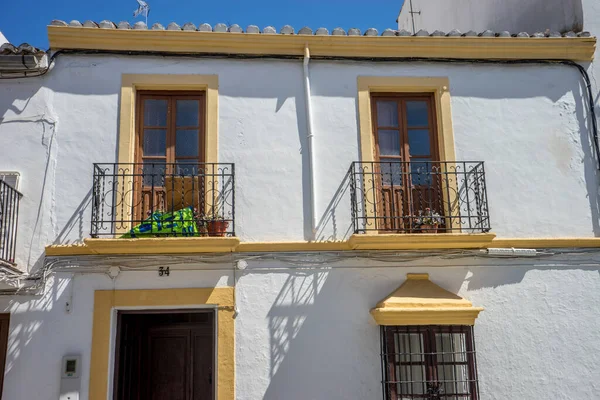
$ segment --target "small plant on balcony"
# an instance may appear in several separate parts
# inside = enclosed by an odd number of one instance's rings
[[[209,236],[218,237],[223,237],[226,235],[229,225],[229,221],[220,213],[217,212],[213,213],[205,214],[202,218],[203,223],[204,223]]]
[[[436,212],[431,210],[430,208],[427,208],[423,211],[419,211],[418,216],[415,221],[415,224],[421,232],[426,233],[437,233],[438,227],[442,223],[442,219],[441,215]]]

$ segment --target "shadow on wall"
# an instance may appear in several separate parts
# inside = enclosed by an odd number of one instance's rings
[[[296,271],[289,273],[267,316],[270,340],[270,354],[269,383],[262,400],[279,400],[283,398],[290,400],[321,399],[380,398],[379,331],[369,313],[370,305],[363,304],[366,296],[355,296],[360,286],[368,278],[358,271],[350,275],[334,270]]]
[[[346,241],[354,232],[354,226],[348,210],[352,209],[351,198],[351,185],[352,179],[351,172],[348,171],[326,208],[321,217],[316,228],[316,233],[315,237],[317,242],[325,242]]]
[[[4,388],[3,393],[6,398],[34,398],[41,394],[34,391],[41,387],[54,388],[57,383],[58,375],[51,373],[40,374],[36,373],[35,368],[52,367],[53,372],[59,369],[62,355],[61,350],[48,345],[48,341],[54,333],[59,331],[68,335],[60,321],[52,317],[52,313],[56,307],[64,306],[71,289],[72,279],[58,278],[56,275],[48,281],[45,294],[41,297],[21,296],[0,299],[3,303],[8,302],[3,311],[11,313],[10,327],[5,368]],[[19,384],[25,376],[35,376],[36,384],[25,387]],[[52,360],[51,364],[46,363],[48,359]]]
[[[536,271],[571,274],[583,269],[579,267],[551,267],[522,266],[514,265],[487,267],[444,268],[416,267],[340,269],[325,269],[301,272],[290,270],[267,315],[270,343],[270,362],[268,387],[260,398],[264,400],[349,399],[381,399],[381,380],[379,327],[374,323],[369,312],[372,307],[403,283],[408,272],[432,272],[432,282],[454,293],[462,292],[464,297],[485,308],[486,320],[493,321],[504,318],[504,312],[519,307],[520,297],[525,295],[539,298],[551,290],[552,299],[530,303],[531,311],[549,315],[553,312],[547,303],[562,302],[555,286],[548,288],[548,282],[526,283],[530,290],[524,295],[518,286],[529,272]],[[514,334],[509,329],[488,324],[479,328],[502,336],[502,341]],[[476,294],[472,292],[484,289],[500,288],[504,289],[496,293],[492,290]],[[482,296],[490,302],[483,304],[473,299]],[[480,379],[492,381],[493,377],[487,374]],[[481,353],[482,362],[491,355]],[[507,293],[514,293],[515,297],[504,297]]]
[[[92,193],[92,189],[90,189],[63,228],[54,241],[53,244],[68,244],[75,241],[80,241],[89,234],[89,222],[86,226],[84,219],[84,215],[85,211],[91,203]],[[78,240],[73,240],[72,232],[76,230],[75,236]]]
[[[586,144],[581,146],[584,154],[583,161],[585,178],[592,217],[592,223],[594,236],[600,236],[600,172],[598,168],[600,154],[595,153],[594,141],[600,138],[594,138],[592,134],[592,127],[589,112],[587,89],[583,81],[580,78],[580,92],[585,95],[583,97],[574,92],[575,103],[576,105],[575,110],[579,124],[580,139],[582,144]],[[597,106],[598,97],[594,100],[594,110],[596,114],[596,118],[600,117],[600,107]]]

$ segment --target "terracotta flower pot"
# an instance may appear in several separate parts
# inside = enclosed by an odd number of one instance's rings
[[[422,233],[437,233],[438,231],[438,224],[422,224],[420,227]]]
[[[229,223],[228,221],[220,220],[216,220],[212,221],[208,221],[207,225],[208,227],[208,232],[209,236],[218,237],[224,237],[227,231],[228,225],[229,227]]]

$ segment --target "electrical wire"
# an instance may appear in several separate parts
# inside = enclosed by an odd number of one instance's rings
[[[318,61],[396,62],[409,63],[421,62],[426,63],[468,64],[533,65],[562,65],[577,68],[584,81],[587,94],[588,114],[591,120],[591,130],[598,166],[600,170],[600,145],[598,141],[598,130],[593,97],[591,81],[585,68],[579,64],[569,60],[539,60],[535,59],[503,60],[416,57],[398,57],[376,58],[365,57],[313,56],[313,60]],[[263,55],[208,53],[178,53],[147,51],[78,50],[58,50],[52,54],[48,62],[48,67],[35,77],[41,77],[48,73],[59,56],[75,54],[84,55],[108,55],[145,56],[171,58],[175,57],[194,58],[267,59],[300,60],[303,56],[279,55]],[[299,267],[313,268],[350,259],[364,259],[365,255],[347,254],[355,252],[345,252],[343,256],[338,253],[325,257],[320,260],[304,255],[301,260],[296,256],[287,256],[279,254],[265,253],[258,255],[248,255],[243,258],[250,260],[275,260]],[[34,284],[15,291],[10,291],[10,294],[31,293],[39,294],[40,287],[44,287],[50,273],[70,268],[63,264],[70,262],[77,262],[77,259],[68,259],[64,260],[52,260],[36,273],[29,276],[19,277]],[[367,258],[373,261],[398,263],[399,262],[422,261],[424,257],[439,257],[453,259],[476,256],[481,257],[482,253],[476,254],[469,252],[462,251],[451,253],[445,252],[434,255],[430,253],[412,253],[408,256],[399,257],[399,252],[392,253],[394,260],[390,262],[390,255],[385,252],[367,253]],[[185,263],[189,262],[213,264],[223,264],[225,260],[217,256],[205,257],[200,260],[196,257],[169,256],[169,264]],[[103,264],[109,266],[122,265],[126,257],[109,257],[104,259]],[[96,264],[96,268],[84,267],[91,273],[105,269]],[[144,257],[145,268],[153,268],[156,264],[148,264],[151,260]],[[23,77],[0,77],[0,79],[21,79],[34,76]],[[545,256],[551,256],[558,253],[544,253]],[[157,259],[156,263],[166,263]],[[134,267],[121,266],[125,269]],[[0,295],[5,293],[0,290]]]
[[[571,60],[555,59],[540,60],[536,59],[505,59],[454,58],[416,57],[384,57],[380,58],[343,56],[313,56],[312,59],[316,61],[338,61],[399,62],[406,63],[423,62],[427,63],[466,64],[529,65],[562,65],[577,68],[584,81],[587,94],[588,113],[591,120],[591,131],[598,169],[600,170],[600,145],[598,135],[598,125],[595,111],[591,80],[587,71],[583,66]],[[55,51],[50,57],[47,68],[36,77],[40,77],[48,73],[57,58],[62,55],[115,55],[156,57],[171,58],[175,57],[194,58],[264,59],[302,60],[303,55],[280,55],[276,54],[268,55],[238,54],[208,53],[177,53],[154,51],[133,51],[99,50],[65,49]],[[23,77],[0,77],[0,79],[22,79]],[[50,55],[51,48],[47,51]]]
[[[283,271],[287,273],[307,271],[332,271],[338,269],[380,269],[395,268],[419,261],[409,267],[454,268],[497,268],[502,267],[547,268],[577,267],[582,268],[600,268],[600,249],[557,249],[538,251],[535,257],[514,255],[501,257],[488,255],[485,249],[425,251],[363,251],[288,253],[238,253],[191,255],[182,256],[172,255],[152,255],[144,256],[144,264],[139,266],[140,256],[88,256],[48,257],[42,269],[31,275],[20,278],[26,283],[17,289],[0,291],[0,295],[24,295],[39,296],[43,295],[47,280],[53,273],[104,274],[112,267],[117,266],[124,271],[155,271],[157,267],[167,264],[182,271],[231,271],[237,286],[237,279],[246,274],[265,272],[273,273]],[[236,271],[236,262],[241,260],[254,262],[267,261],[279,262],[286,265],[249,267]],[[375,262],[379,265],[365,265],[363,261]],[[455,263],[467,259],[470,263]],[[582,257],[586,255],[597,255],[598,257]],[[529,258],[528,262],[520,261]],[[179,268],[182,264],[188,267]]]

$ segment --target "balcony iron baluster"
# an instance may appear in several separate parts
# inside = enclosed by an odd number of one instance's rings
[[[406,233],[427,231],[420,228],[426,219],[432,219],[438,227],[438,232],[443,233],[459,232],[468,233],[484,233],[490,231],[489,216],[483,162],[459,161],[418,161],[409,162],[395,161],[373,162],[354,162],[349,170],[351,194],[351,211],[352,223],[355,233],[366,233],[372,231]],[[399,180],[403,184],[398,187]]]
[[[107,236],[143,237],[166,236],[202,236],[207,234],[203,227],[213,216],[220,215],[229,224],[225,231],[217,231],[218,236],[234,236],[234,173],[233,164],[202,163],[187,163],[183,165],[149,162],[145,164],[94,164],[93,196],[95,204],[92,214],[91,233],[92,237]],[[211,182],[207,189],[206,182],[209,178]],[[210,200],[210,207],[205,207]]]
[[[13,265],[15,264],[16,243],[18,227],[18,217],[20,202],[23,195],[7,183],[0,179],[0,261],[6,263]]]

